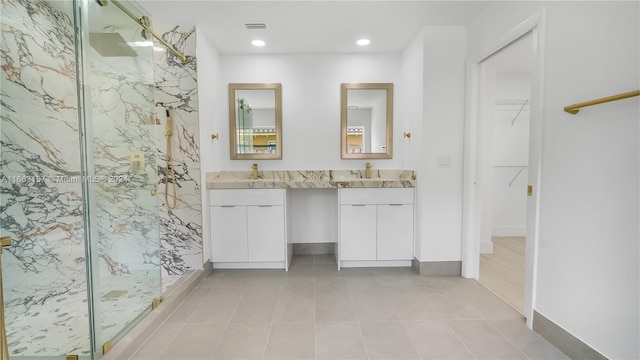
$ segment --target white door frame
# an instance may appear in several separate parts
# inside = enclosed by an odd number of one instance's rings
[[[536,277],[539,211],[541,172],[543,125],[544,45],[545,40],[544,9],[505,33],[488,48],[467,60],[467,77],[465,126],[463,192],[462,253],[462,277],[479,279],[479,256],[481,220],[481,205],[480,197],[483,184],[480,179],[481,156],[480,152],[481,118],[481,63],[489,57],[531,31],[534,47],[534,59],[532,71],[531,114],[529,137],[529,155],[528,184],[533,185],[533,196],[527,198],[527,221],[524,294],[524,314],[527,319],[527,325],[531,328],[532,324]]]

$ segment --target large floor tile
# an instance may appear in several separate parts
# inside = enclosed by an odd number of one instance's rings
[[[130,360],[142,360],[155,359],[159,357],[180,331],[184,324],[178,324],[174,323],[172,324],[165,324],[158,329],[153,335],[134,355]]]
[[[286,271],[279,269],[268,270],[263,270],[259,272],[256,272],[249,282],[248,287],[281,287],[283,280]]]
[[[447,322],[454,332],[477,359],[507,359],[511,360],[518,359],[527,359],[527,357],[493,326],[488,321],[482,320],[451,320]]]
[[[420,289],[419,291],[415,285],[411,285],[407,286],[385,286],[384,289],[394,308],[399,319],[404,320],[427,320],[440,319],[441,317],[434,307],[423,298]]]
[[[212,289],[208,288],[200,288],[196,287],[196,288],[175,311],[171,315],[167,320],[167,323],[186,323],[190,316],[208,295]]]
[[[232,323],[243,322],[253,322],[257,323],[264,322],[271,322],[279,293],[281,288],[265,287],[264,288],[258,287],[248,287],[245,292],[240,303],[237,308],[231,320]]]
[[[205,324],[228,323],[231,319],[242,299],[247,289],[242,287],[230,287],[228,288],[215,288],[210,291],[199,305],[192,312],[187,322],[191,324]]]
[[[462,302],[458,302],[453,300],[450,302],[438,302],[431,304],[434,308],[439,314],[442,319],[483,319],[483,317],[470,303]]]
[[[247,287],[250,283],[255,273],[254,270],[243,270],[225,270],[224,274],[221,278],[215,285],[215,287]]]
[[[312,287],[283,287],[280,292],[276,305],[273,317],[273,322],[315,322],[315,289]]]
[[[346,280],[342,273],[338,271],[336,266],[332,265],[316,264],[314,268],[315,274],[315,287],[343,287],[347,286]]]
[[[334,254],[324,254],[322,255],[315,255],[314,258],[314,263],[317,264],[330,264],[334,265],[335,268],[336,266],[336,259]]]
[[[315,272],[313,263],[308,264],[303,262],[302,264],[296,265],[291,266],[288,271],[283,278],[282,286],[315,286]]]
[[[478,283],[477,282],[456,286],[453,291],[458,294],[460,294],[469,300],[469,303],[486,319],[518,319],[522,318],[522,315],[491,292]]]
[[[264,356],[265,359],[294,359],[299,360],[315,358],[315,327],[313,323],[273,323],[270,332]]]
[[[213,325],[191,324],[186,324],[171,342],[159,358],[160,359],[209,359],[226,327],[226,325]]]
[[[345,287],[327,287],[325,288],[317,288],[315,294],[315,309],[316,321],[353,321],[357,320],[355,310],[349,295],[349,290]]]
[[[359,321],[385,321],[398,320],[394,307],[382,287],[376,285],[376,286],[349,286],[349,292]]]
[[[344,268],[342,270],[348,286],[376,286],[380,285],[377,277],[372,269],[368,268]]]
[[[271,324],[267,323],[239,323],[237,324],[229,324],[226,330],[220,339],[212,357],[214,359],[263,359]]]
[[[423,359],[474,359],[473,355],[469,352],[465,345],[463,344],[445,321],[439,321],[405,321],[403,323],[408,334]]]
[[[545,360],[570,359],[565,354],[552,345],[538,334],[528,328],[523,318],[516,320],[499,320],[491,321],[491,324],[532,360]]]
[[[395,321],[393,322],[361,322],[360,324],[365,346],[369,359],[420,359],[420,357],[404,328],[401,322]]]
[[[316,322],[316,329],[315,337],[316,345],[316,359],[367,359],[367,354],[364,345],[358,322]]]

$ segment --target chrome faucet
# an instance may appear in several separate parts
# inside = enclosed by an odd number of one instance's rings
[[[254,163],[252,166],[252,179],[254,180],[258,179],[258,164]]]
[[[371,177],[371,163],[366,162],[365,173],[365,177],[366,179],[370,179]]]

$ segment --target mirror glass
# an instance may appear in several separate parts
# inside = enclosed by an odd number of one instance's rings
[[[281,94],[281,84],[245,84],[231,83],[229,87],[230,148],[231,159],[282,159],[282,134],[281,129],[282,117]]]
[[[341,151],[343,159],[387,159],[392,158],[393,83],[353,83],[341,85]]]

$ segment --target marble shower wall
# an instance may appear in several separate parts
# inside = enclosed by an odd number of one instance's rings
[[[90,175],[95,176],[96,182],[90,184],[91,208],[93,212],[91,233],[93,244],[97,245],[97,252],[100,276],[127,276],[139,271],[152,273],[160,267],[158,219],[158,199],[150,194],[157,182],[156,162],[155,131],[153,111],[154,93],[153,70],[153,50],[149,47],[134,48],[138,56],[102,56],[91,46],[86,46],[85,62],[89,70],[85,75],[85,93],[89,155],[88,159]],[[91,32],[103,34],[121,34],[128,42],[143,41],[137,24],[126,20],[121,26],[108,25],[103,28],[93,28]],[[139,170],[133,169],[131,158],[133,151],[139,151],[144,154],[144,166]]]
[[[89,324],[88,317],[81,184],[72,180],[80,177],[79,130],[74,47],[73,14],[71,5],[59,3],[54,7],[48,2],[28,0],[2,0],[0,5],[2,38],[0,42],[1,69],[0,74],[1,91],[0,222],[3,235],[11,235],[13,242],[3,253],[5,312],[9,347],[11,356],[64,354],[71,351],[84,352],[89,351]],[[79,316],[69,314],[68,309],[78,309]]]
[[[186,271],[194,269],[202,269],[203,262],[202,249],[202,218],[198,102],[196,64],[196,28],[176,26],[171,27],[154,25],[154,31],[188,57],[189,62],[185,64],[169,50],[156,52],[154,76],[156,83],[155,99],[156,105],[156,143],[158,150],[158,167],[159,183],[161,250],[163,274],[174,275],[181,275]],[[177,198],[175,209],[168,209],[165,197],[165,184],[168,184],[169,198],[169,205],[173,204],[173,184],[170,176],[166,177],[167,163],[167,138],[165,137],[166,121],[165,109],[169,109],[173,121],[171,141]]]

